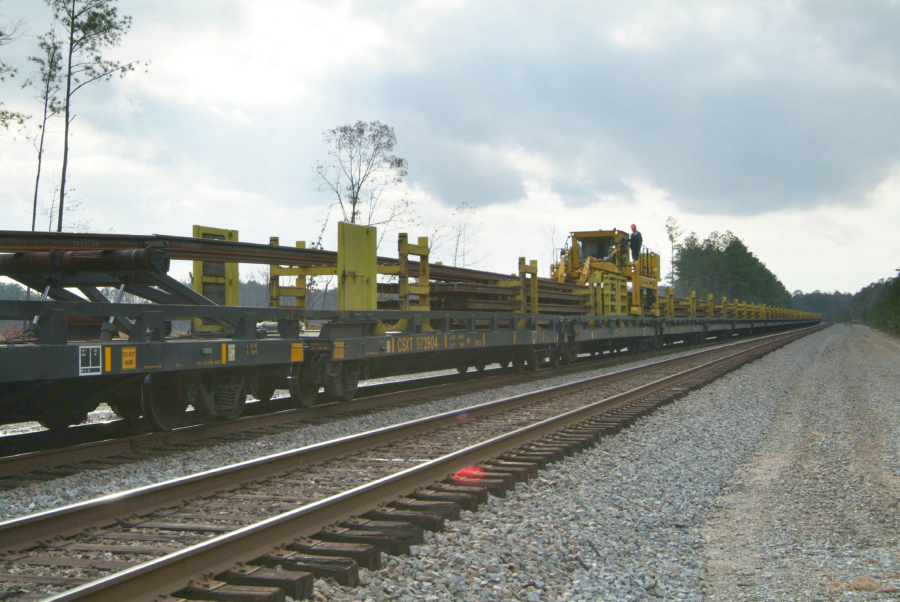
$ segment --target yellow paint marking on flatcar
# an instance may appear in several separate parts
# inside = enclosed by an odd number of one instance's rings
[[[104,372],[111,372],[111,358],[112,356],[111,351],[111,347],[105,345],[104,350]]]
[[[136,347],[123,347],[121,355],[122,370],[136,370]]]
[[[304,362],[304,352],[303,343],[293,343],[291,347],[291,362]]]
[[[227,344],[222,344],[221,347],[221,363],[224,365],[227,361]]]

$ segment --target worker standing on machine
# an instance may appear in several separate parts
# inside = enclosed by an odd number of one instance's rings
[[[631,251],[632,261],[636,261],[639,258],[642,247],[642,235],[637,229],[635,224],[631,224],[631,233],[629,241]]]

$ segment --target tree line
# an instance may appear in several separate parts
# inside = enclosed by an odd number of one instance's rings
[[[791,296],[783,284],[747,246],[741,239],[728,230],[724,233],[714,232],[702,240],[694,231],[678,244],[680,232],[677,222],[672,217],[667,222],[673,257],[673,271],[671,278],[674,283],[676,297],[687,297],[691,291],[696,291],[697,297],[705,299],[710,292],[717,302],[724,296],[731,300],[736,298],[742,301],[787,307],[791,307]]]
[[[818,290],[808,293],[798,290],[793,293],[793,306],[798,309],[823,313],[823,320],[840,323],[855,322],[867,323],[884,330],[900,333],[900,275],[881,279],[866,286],[854,294],[836,291],[829,293],[824,293]]]

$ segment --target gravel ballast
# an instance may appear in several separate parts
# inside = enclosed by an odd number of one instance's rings
[[[296,430],[249,440],[219,444],[195,450],[169,453],[163,457],[133,462],[108,469],[92,470],[62,478],[38,482],[0,492],[0,520],[6,520],[87,500],[100,496],[160,482],[284,451],[431,415],[512,396],[681,356],[699,351],[689,348],[660,358],[647,358],[623,365],[604,367],[575,374],[552,376],[553,372],[548,370],[546,379],[427,402],[420,405],[374,412],[370,414],[319,424],[300,425]]]
[[[504,500],[493,498],[480,511],[448,525],[448,531],[432,535],[408,557],[389,557],[383,570],[362,575],[363,587],[352,591],[318,580],[317,599],[373,601],[454,600],[830,600],[896,599],[891,575],[896,576],[898,556],[896,491],[882,485],[896,482],[900,470],[900,414],[897,388],[900,345],[864,327],[836,326],[787,346],[666,407],[586,453],[554,466]],[[791,461],[803,444],[821,445],[821,437],[799,428],[782,428],[782,416],[807,416],[824,435],[830,450],[807,455],[823,459],[821,474],[834,487],[822,488]],[[761,458],[783,455],[786,460],[757,471],[763,478],[751,505],[759,518],[728,509]],[[855,521],[857,536],[834,529]],[[757,526],[771,529],[742,539],[741,535]],[[881,466],[879,483],[864,463]],[[873,451],[859,444],[881,434]],[[832,432],[846,435],[846,444],[831,443]],[[804,513],[803,501],[817,509],[811,516]],[[737,579],[727,566],[744,571]],[[796,564],[813,569],[791,572]],[[877,417],[876,426],[869,427],[868,417]],[[856,396],[847,396],[847,388],[855,388]]]
[[[900,600],[900,399],[900,343],[863,326],[837,326],[788,396],[778,404],[770,432],[750,461],[738,469],[723,492],[703,532],[709,561],[708,600]]]

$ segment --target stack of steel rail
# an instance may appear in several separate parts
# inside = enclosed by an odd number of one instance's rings
[[[0,231],[0,253],[49,253],[53,251],[128,251],[148,249],[162,250],[171,260],[219,261],[305,267],[333,267],[337,265],[337,253],[333,251],[198,238],[157,235],[82,234],[70,233],[41,233],[10,231]],[[517,311],[519,304],[507,298],[517,292],[495,283],[519,278],[513,275],[431,263],[429,267],[433,295],[441,300],[440,309],[458,310]],[[538,278],[539,298],[547,300],[539,305],[539,313],[573,314],[587,314],[588,308],[583,305],[584,295],[578,292],[582,287],[545,278]],[[398,266],[399,259],[378,256],[377,265],[384,267]],[[411,259],[408,263],[410,276],[418,277],[420,270],[419,262]],[[396,284],[381,283],[378,291],[389,294],[398,292]]]

